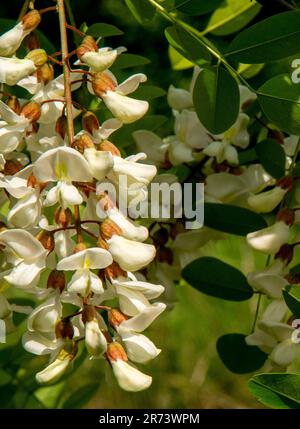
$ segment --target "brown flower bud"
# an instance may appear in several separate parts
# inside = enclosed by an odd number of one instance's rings
[[[105,140],[99,144],[99,150],[103,151],[107,151],[111,153],[112,155],[121,157],[121,154],[119,150],[114,144],[107,140]]]
[[[113,309],[109,311],[108,315],[108,319],[109,323],[112,327],[117,328],[120,324],[129,319],[129,317],[127,316],[118,309]]]
[[[97,241],[97,246],[105,250],[108,250],[109,248],[109,247],[106,241],[100,236]]]
[[[127,273],[120,267],[118,263],[114,261],[111,265],[105,268],[104,272],[106,277],[111,278],[115,278],[122,277],[126,278],[127,277]]]
[[[276,218],[277,221],[281,221],[285,223],[286,225],[291,226],[294,224],[295,220],[295,214],[294,210],[287,208],[283,208],[285,209],[280,210],[277,215]]]
[[[269,133],[269,137],[277,141],[278,143],[283,145],[285,137],[283,133],[277,130],[270,130]]]
[[[168,242],[169,238],[169,233],[167,228],[162,228],[160,229],[154,233],[152,237],[156,245],[163,246]]]
[[[74,335],[74,329],[72,323],[69,318],[64,318],[57,322],[55,329],[56,338],[67,338],[72,339]]]
[[[39,49],[40,47],[40,43],[36,33],[31,33],[25,37],[25,43],[28,49],[29,50],[31,51],[35,49]]]
[[[88,111],[84,113],[82,117],[82,123],[83,129],[90,133],[92,136],[94,130],[98,130],[100,126],[99,123],[97,116],[92,112]]]
[[[6,160],[6,161],[3,172],[4,175],[13,175],[22,170],[23,166],[19,161],[15,160]]]
[[[41,243],[46,250],[48,250],[48,253],[50,253],[54,250],[55,246],[54,234],[50,231],[42,230],[36,237]]]
[[[57,119],[56,123],[55,128],[56,133],[64,140],[65,137],[67,133],[67,119],[65,115],[63,114]]]
[[[60,207],[56,209],[54,217],[55,218],[55,222],[60,226],[64,228],[68,227],[70,225],[72,218],[72,213],[70,209],[69,208],[63,209]]]
[[[17,114],[19,115],[21,111],[21,107],[18,98],[15,96],[10,96],[7,102],[8,107],[12,110]]]
[[[122,229],[113,221],[109,219],[105,219],[101,224],[100,228],[101,236],[106,240],[110,239],[113,235],[121,235],[122,233]]]
[[[166,247],[159,247],[156,254],[156,259],[157,261],[167,263],[168,265],[172,265],[173,261],[173,253],[171,249]]]
[[[28,178],[27,181],[27,186],[32,188],[36,188],[38,186],[38,182],[34,174],[32,173],[31,173]]]
[[[286,275],[285,278],[288,282],[289,284],[294,285],[299,284],[300,282],[300,273],[295,273],[297,274],[291,273],[290,273]]]
[[[126,353],[122,345],[116,342],[108,343],[106,355],[109,361],[111,362],[119,360],[122,360],[126,362],[128,361],[128,358]]]
[[[44,65],[47,62],[48,58],[46,51],[43,49],[35,49],[33,50],[32,50],[27,54],[25,58],[29,60],[33,61],[36,67],[40,67]]]
[[[73,252],[74,254],[87,249],[87,247],[86,243],[82,242],[78,243],[77,244],[75,247]]]
[[[116,84],[109,75],[103,72],[98,72],[97,74],[96,72],[92,78],[92,85],[94,93],[98,96],[101,97],[103,93],[107,92],[109,90],[114,91],[116,87]]]
[[[85,133],[76,138],[72,144],[72,147],[79,151],[81,153],[83,153],[85,149],[90,148],[95,148],[95,146],[92,138],[89,134]]]
[[[51,271],[48,277],[47,284],[47,288],[57,289],[62,293],[64,289],[66,284],[65,275],[63,271],[59,271],[54,269],[54,270]]]
[[[185,228],[183,224],[179,222],[175,222],[177,223],[171,225],[170,234],[170,236],[174,241],[178,234],[185,232]]]
[[[54,79],[54,69],[52,65],[48,63],[45,63],[45,64],[37,69],[36,74],[38,82],[44,83],[45,85]]]
[[[96,42],[92,36],[88,35],[86,36],[85,36],[82,42],[78,48],[77,47],[76,52],[78,59],[81,59],[84,54],[88,52],[98,52],[98,47]]]
[[[275,259],[280,259],[287,265],[292,261],[294,253],[294,247],[293,245],[285,244],[281,246],[281,247],[275,256]]]
[[[40,118],[41,114],[41,107],[39,103],[32,101],[30,101],[23,106],[21,110],[21,115],[30,120],[30,122],[35,122]]]
[[[287,190],[287,192],[291,191],[294,185],[295,181],[295,179],[289,176],[285,176],[277,182],[277,186],[285,190]]]
[[[84,324],[93,320],[96,319],[96,311],[94,306],[90,305],[85,305],[82,311],[82,320]]]
[[[41,16],[38,10],[34,9],[30,11],[22,18],[23,30],[27,32],[31,32],[32,31],[40,24],[41,20]]]

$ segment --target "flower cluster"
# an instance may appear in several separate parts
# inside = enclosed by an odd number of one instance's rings
[[[299,273],[291,268],[295,249],[299,242],[299,189],[297,182],[299,178],[292,175],[299,140],[298,136],[288,136],[262,122],[260,115],[250,119],[247,112],[257,97],[246,87],[240,85],[240,112],[235,124],[222,135],[213,135],[207,131],[200,121],[194,109],[192,95],[195,81],[201,70],[196,66],[189,91],[170,86],[168,94],[168,102],[173,111],[175,123],[175,134],[164,138],[146,130],[140,130],[133,133],[138,147],[147,153],[148,157],[162,170],[161,179],[170,180],[170,173],[177,172],[173,168],[185,164],[198,175],[193,177],[205,183],[205,202],[238,206],[266,216],[269,226],[260,230],[249,233],[246,238],[249,248],[266,255],[266,264],[264,268],[246,273],[248,282],[255,292],[264,296],[266,308],[259,320],[254,331],[245,339],[248,345],[257,346],[268,355],[269,370],[284,370],[295,361],[297,354],[297,345],[293,338],[293,317],[283,297],[283,289],[289,285],[299,284],[300,280]],[[174,291],[174,281],[180,280],[181,270],[192,261],[202,256],[214,256],[214,242],[228,237],[225,233],[206,227],[196,230],[184,231],[181,221],[171,222],[163,227],[156,225],[152,234],[152,238],[158,250],[155,262],[148,269],[149,278],[166,278],[165,284]],[[249,146],[251,142],[249,127],[255,121],[261,128],[257,140],[269,137],[282,146],[285,157],[285,176],[277,179],[267,172],[259,161],[244,163],[240,162],[240,156]]]
[[[139,273],[155,258],[155,246],[144,242],[149,238],[147,228],[132,221],[120,211],[117,204],[106,191],[98,193],[96,188],[104,182],[119,186],[119,193],[128,198],[141,200],[147,197],[147,187],[156,174],[156,167],[138,162],[146,156],[142,153],[124,159],[118,149],[108,138],[117,129],[142,117],[148,110],[148,102],[129,97],[147,77],[142,74],[135,74],[119,85],[109,68],[125,49],[98,48],[96,41],[90,36],[85,36],[77,50],[76,71],[71,69],[66,53],[62,51],[62,60],[69,73],[56,76],[51,62],[60,63],[37,46],[39,40],[33,35],[27,43],[28,53],[25,59],[16,58],[16,53],[24,38],[37,27],[41,19],[41,13],[35,9],[29,11],[16,26],[0,37],[0,81],[4,88],[0,102],[0,150],[1,170],[0,185],[2,189],[1,204],[9,209],[1,224],[0,240],[3,290],[0,295],[1,342],[5,342],[5,334],[13,330],[13,311],[28,313],[27,330],[23,337],[23,345],[26,350],[37,355],[49,355],[49,365],[35,376],[39,383],[54,383],[68,371],[79,352],[79,346],[84,342],[90,359],[107,358],[120,386],[127,391],[139,391],[150,387],[152,378],[138,370],[133,363],[144,363],[156,357],[161,351],[142,333],[164,310],[166,305],[156,300],[164,290],[163,286],[146,282]],[[98,117],[66,96],[67,85],[73,92],[86,84],[90,92],[103,102],[112,115],[100,125]],[[9,302],[9,293],[12,288],[28,293],[39,301],[36,308],[20,307]],[[9,86],[18,85],[28,91],[28,99],[19,99],[10,93]],[[77,135],[72,135],[73,121],[81,116],[81,126]],[[65,314],[71,303],[73,313]]]

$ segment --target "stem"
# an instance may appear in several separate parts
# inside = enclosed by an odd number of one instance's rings
[[[18,19],[19,22],[27,12],[28,9],[31,2],[33,3],[33,1],[29,0],[25,0],[25,1],[20,12]]]
[[[82,235],[81,232],[81,225],[80,214],[79,207],[80,206],[76,205],[74,207],[74,217],[77,233],[77,242],[79,243],[83,241]]]
[[[64,0],[57,0],[59,19],[60,28],[62,57],[63,68],[64,80],[64,92],[66,104],[67,129],[69,144],[72,145],[74,138],[74,128],[72,106],[71,78],[71,74],[68,65],[68,54],[69,56],[68,47],[67,35],[66,24],[66,18],[64,4]]]
[[[253,324],[251,331],[251,333],[253,333],[255,329],[259,313],[259,312],[262,296],[261,292],[258,297],[257,305]]]

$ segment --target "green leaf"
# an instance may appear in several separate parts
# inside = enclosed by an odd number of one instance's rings
[[[239,34],[233,41],[229,47],[226,56],[231,60],[252,64],[257,63],[263,63],[285,58],[292,55],[297,54],[300,50],[299,46],[300,42],[300,11],[291,11],[272,16],[248,28]]]
[[[147,58],[139,55],[123,53],[122,55],[119,55],[117,59],[113,65],[112,69],[117,70],[125,69],[126,68],[137,67],[149,64],[151,61]]]
[[[272,139],[265,139],[256,145],[255,150],[259,160],[266,171],[273,177],[277,179],[282,178],[285,174],[286,156],[283,147],[279,143]]]
[[[149,100],[156,98],[162,97],[166,95],[166,91],[159,87],[150,85],[142,85],[144,86],[140,86],[136,91],[135,90],[134,97],[138,99]]]
[[[267,223],[262,216],[249,210],[248,209],[230,205],[214,203],[205,203],[204,209],[205,213],[204,225],[205,225],[214,229],[236,235],[245,236],[250,233],[267,227]]]
[[[300,135],[300,85],[296,85],[293,83],[289,74],[281,74],[270,79],[259,88],[258,93],[258,100],[265,114],[269,119],[271,121],[281,129],[291,134]]]
[[[289,308],[293,314],[296,318],[300,318],[300,290],[299,285],[287,285],[283,290],[283,296],[286,303]]]
[[[216,66],[211,69],[205,69],[199,74],[194,88],[193,97],[195,109],[198,116],[202,124],[213,134],[219,134],[224,132],[230,128],[235,122],[239,113],[240,103],[240,96],[237,82],[227,70],[218,66]]]
[[[212,11],[220,6],[223,2],[223,0],[211,0],[207,1],[199,0],[175,0],[175,2],[174,6],[181,12],[188,15],[193,16],[198,16]]]
[[[296,374],[280,373],[273,373],[271,374],[259,374],[250,379],[248,386],[252,394],[263,404],[272,408],[287,409],[300,409],[300,375]]]
[[[127,6],[135,18],[140,24],[144,24],[149,22],[150,21],[151,21],[155,14],[155,10],[147,1],[143,0],[125,0]]]
[[[250,0],[224,0],[222,6],[215,11],[212,15],[210,19],[204,32],[205,34],[210,33],[219,36],[225,36],[231,34],[240,30],[244,27],[260,12],[261,6],[254,1]]]
[[[192,36],[186,31],[178,26],[171,26],[166,28],[165,35],[170,45],[180,53],[184,57],[195,64],[201,65],[205,61],[210,61],[211,56],[205,45],[202,44],[201,41]]]
[[[75,409],[82,408],[94,395],[98,389],[99,387],[99,383],[90,383],[74,391],[65,402],[63,406],[64,409]]]
[[[255,149],[256,148],[251,148],[251,149],[244,151],[239,152],[239,165],[243,165],[246,164],[251,163],[257,160],[257,155]]]
[[[253,290],[248,284],[245,276],[237,269],[215,258],[209,257],[202,257],[187,265],[184,269],[182,273],[183,278],[196,289],[206,294],[214,297],[232,301],[243,301],[251,298],[253,294]]]
[[[183,70],[188,69],[194,66],[194,64],[183,56],[175,49],[170,45],[169,48],[169,56],[171,64],[173,70]]]
[[[124,34],[120,29],[113,25],[105,23],[97,23],[92,25],[88,28],[88,29],[86,33],[89,35],[93,36],[94,38],[105,37],[118,36]]]
[[[217,344],[217,349],[219,356],[226,367],[234,373],[243,374],[255,371],[262,367],[267,358],[267,354],[263,352],[256,346],[249,346],[245,341],[246,335],[240,334],[226,334],[218,339]]]

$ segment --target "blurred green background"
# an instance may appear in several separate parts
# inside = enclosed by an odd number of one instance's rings
[[[80,403],[72,401],[72,392],[76,396],[78,388],[89,383],[96,391],[84,406],[88,408],[234,408],[261,407],[246,388],[249,377],[231,374],[224,366],[217,355],[215,346],[217,338],[223,334],[235,332],[246,333],[250,332],[256,305],[255,299],[245,303],[228,303],[204,296],[184,283],[176,287],[177,302],[173,310],[166,312],[153,325],[149,331],[149,336],[162,351],[161,355],[151,363],[145,366],[145,372],[153,375],[153,384],[148,391],[136,394],[131,394],[121,391],[118,387],[107,364],[101,360],[90,361],[86,359],[83,365],[69,377],[54,387],[35,390],[36,386],[31,381],[36,368],[47,361],[27,354],[25,358],[14,345],[18,336],[12,336],[6,350],[0,351],[0,358],[4,356],[5,368],[12,377],[9,389],[18,392],[18,407],[39,407],[43,403],[50,407],[58,407],[67,398],[69,407],[79,407]],[[125,45],[130,53],[146,56],[151,60],[150,64],[137,70],[147,74],[151,83],[167,90],[171,83],[176,86],[187,87],[191,76],[191,70],[177,72],[171,70],[168,54],[168,45],[163,35],[163,30],[166,25],[158,16],[149,26],[141,27],[133,18],[122,0],[71,0],[76,23],[79,27],[83,20],[89,25],[96,22],[105,22],[115,25],[124,31],[124,35],[106,40],[109,46]],[[210,253],[236,266],[243,250],[240,240],[232,238],[209,248]],[[40,28],[55,45],[59,46],[56,14],[48,14]],[[19,0],[9,0],[0,3],[0,17],[16,19],[23,2]],[[160,98],[152,103],[152,112],[169,115],[170,112],[165,98]],[[0,406],[4,408],[12,405],[9,401],[9,391],[1,378],[0,387]],[[49,6],[50,1],[36,0],[37,8]],[[35,397],[27,398],[26,393],[34,392]],[[246,258],[247,263],[252,266],[254,262]],[[14,379],[13,373],[18,373],[18,380]],[[20,325],[19,332],[24,328],[24,322]],[[170,130],[162,129],[166,134]]]

